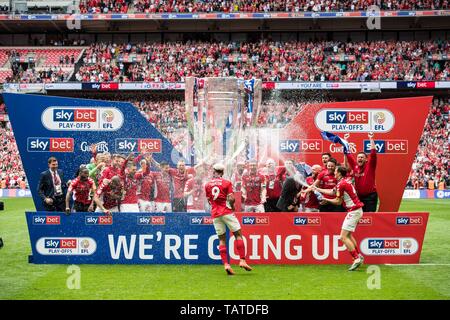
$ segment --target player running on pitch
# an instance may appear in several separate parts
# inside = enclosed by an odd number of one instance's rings
[[[312,189],[331,196],[336,195],[334,199],[323,198],[322,202],[329,203],[335,205],[343,205],[347,212],[347,215],[343,223],[340,236],[341,241],[344,243],[354,260],[352,266],[347,270],[353,271],[363,264],[364,258],[358,249],[356,240],[353,236],[353,232],[355,231],[357,225],[363,214],[362,208],[364,204],[359,199],[356,193],[355,187],[346,178],[348,171],[344,166],[338,166],[335,170],[335,176],[338,181],[336,188],[332,190],[328,189],[321,189],[313,186]]]
[[[206,196],[211,206],[211,214],[213,218],[213,223],[220,242],[219,245],[219,252],[226,271],[228,275],[234,275],[234,272],[228,262],[226,242],[226,227],[228,227],[235,237],[235,243],[237,251],[240,257],[240,261],[239,266],[250,272],[253,269],[246,263],[245,256],[245,245],[242,236],[240,224],[234,213],[234,197],[232,183],[228,180],[222,178],[225,168],[223,164],[215,164],[213,167],[213,179],[206,183],[205,188]]]

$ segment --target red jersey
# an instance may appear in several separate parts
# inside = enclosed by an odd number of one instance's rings
[[[320,172],[317,178],[318,181],[319,179],[319,188],[324,189],[333,189],[335,188],[337,184],[337,180],[334,175],[334,173],[330,174],[327,169],[326,173],[325,171]],[[335,197],[323,194],[324,198],[331,199]]]
[[[102,182],[96,192],[97,196],[101,197],[103,194],[103,205],[105,209],[110,209],[117,206],[121,203],[123,196],[123,187],[121,184],[118,188],[111,189],[109,185],[105,185]]]
[[[232,183],[228,180],[221,178],[214,178],[206,184],[205,187],[206,196],[208,200],[211,205],[211,214],[213,218],[216,218],[228,214],[233,213],[233,211],[227,202],[227,197],[229,194],[233,194],[233,190]]]
[[[233,174],[231,178],[232,183],[234,186],[234,190],[237,192],[241,191],[242,182],[242,178],[246,171],[244,168],[242,175],[236,170]]]
[[[174,198],[182,198],[185,196],[183,195],[186,182],[188,180],[188,176],[187,169],[182,173],[177,169],[171,168],[169,169],[169,173],[171,176],[173,181],[174,193]]]
[[[285,174],[283,179],[283,174],[281,174],[281,168],[276,168],[276,172],[265,175],[266,182],[267,196],[268,199],[275,199],[280,197],[282,189],[283,182],[285,179]]]
[[[108,166],[102,171],[100,181],[99,179],[99,184],[103,182],[104,179],[108,179],[109,181],[112,177],[116,176],[118,176],[122,179],[124,178],[125,170],[125,166],[124,166],[121,168],[116,168],[112,166]]]
[[[305,197],[302,202],[304,203],[305,208],[310,208],[319,209],[319,202],[315,194],[311,191],[305,195]],[[306,178],[306,182],[308,185],[312,185],[314,182],[314,178],[310,176]]]
[[[355,187],[346,179],[341,179],[338,183],[336,189],[337,187],[337,191],[336,195],[338,198],[342,198],[343,201],[342,204],[344,208],[347,212],[353,211],[363,207],[364,204],[360,201],[356,193]]]
[[[242,177],[242,185],[246,191],[246,199],[244,203],[246,205],[250,205],[252,206],[261,204],[261,193],[262,189],[266,187],[266,181],[264,176],[260,174],[253,175],[249,174]]]
[[[94,183],[93,179],[89,178],[85,181],[83,181],[78,177],[72,181],[68,189],[68,193],[73,191],[75,196],[75,201],[78,202],[85,204],[90,204],[92,200],[90,193],[90,189],[91,190]]]
[[[149,174],[145,176],[144,176],[141,182],[140,186],[140,190],[138,194],[138,198],[145,201],[153,201],[154,183],[154,181],[153,174]]]
[[[166,203],[170,203],[171,201],[171,196],[170,192],[171,186],[171,176],[168,174],[164,174],[163,176],[162,172],[154,172],[153,174],[153,178],[155,182],[156,188],[156,193],[155,202]]]
[[[357,192],[359,196],[366,196],[377,191],[375,181],[375,175],[377,160],[377,154],[375,149],[372,149],[369,155],[367,163],[363,166],[358,166],[358,165],[351,154],[348,154],[347,157],[350,168],[353,170],[353,174],[355,182],[355,187]]]
[[[205,210],[205,202],[206,198],[202,181],[194,178],[190,178],[186,183],[184,192],[189,192],[193,191],[193,192],[187,199],[187,209],[190,210]]]
[[[124,177],[124,182],[125,196],[122,202],[122,204],[137,204],[138,202],[138,187],[139,187],[144,175],[143,174],[143,173],[138,172],[140,173],[135,173],[134,177],[129,177],[131,176],[127,175]]]

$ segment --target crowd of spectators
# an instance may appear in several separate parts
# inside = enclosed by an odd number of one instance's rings
[[[307,11],[312,12],[347,11],[366,11],[371,5],[376,5],[382,10],[420,10],[431,9],[433,10],[449,8],[449,1],[431,0],[411,0],[407,1],[403,0],[398,1],[390,0],[294,0],[266,0],[262,1],[250,0],[205,0],[201,1],[187,0],[135,0],[131,1],[119,0],[82,0],[80,4],[80,11],[83,13],[120,13],[132,12],[155,13],[188,13],[211,12],[222,12],[226,13],[237,12],[303,12]]]
[[[415,158],[407,185],[408,188],[419,189],[425,188],[428,189],[437,189],[450,188],[450,169],[449,165],[450,153],[450,123],[449,119],[450,105],[450,99],[434,99],[432,107],[425,125],[424,129]]]
[[[450,61],[445,59],[450,52],[450,41],[387,41],[353,42],[326,41],[312,42],[299,42],[295,41],[283,42],[264,41],[251,43],[223,42],[189,42],[184,43],[178,42],[129,44],[96,43],[86,50],[83,58],[83,64],[75,75],[76,81],[97,82],[118,81],[179,82],[190,76],[204,77],[209,76],[234,76],[246,78],[254,77],[267,81],[390,81],[450,80]]]

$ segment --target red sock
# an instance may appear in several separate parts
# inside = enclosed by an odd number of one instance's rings
[[[224,263],[222,264],[228,264],[227,254],[227,250],[226,245],[219,245],[219,250],[222,262]]]
[[[358,258],[358,254],[356,249],[352,250],[354,251],[349,251],[349,252],[355,260],[356,259]]]
[[[237,240],[235,240],[235,245],[238,253],[241,259],[245,259],[245,248],[244,241],[241,239]]]
[[[360,252],[356,244],[355,246],[355,250],[358,255],[360,254]]]

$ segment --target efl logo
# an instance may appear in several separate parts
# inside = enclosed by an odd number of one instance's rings
[[[53,109],[53,121],[56,122],[97,122],[97,110],[93,109]]]
[[[161,139],[152,139],[124,138],[120,138],[115,140],[115,151],[119,153],[123,153],[140,152],[144,151],[152,153],[161,153],[162,149],[162,143]]]
[[[212,217],[202,216],[196,216],[194,217],[190,217],[190,224],[193,225],[209,225],[213,224],[213,219]]]
[[[305,226],[305,225],[312,226],[320,226],[321,224],[321,217],[294,217],[294,225]]]
[[[400,247],[400,240],[398,239],[389,240],[375,239],[369,239],[368,242],[368,248],[371,249],[399,249]]]
[[[33,219],[33,224],[36,225],[60,225],[60,216],[34,216]]]
[[[74,138],[56,138],[34,137],[28,137],[27,140],[27,151],[30,152],[74,152]]]
[[[248,225],[268,225],[269,223],[269,217],[242,217],[242,223]]]
[[[359,220],[358,225],[358,226],[371,225],[372,225],[372,217],[363,217]]]
[[[423,223],[422,217],[418,216],[414,217],[397,217],[396,220],[396,224],[399,225],[422,225]]]
[[[163,216],[138,216],[137,219],[137,224],[140,225],[165,225],[165,217]]]
[[[113,224],[113,220],[112,216],[85,216],[85,224],[88,225],[111,225]]]
[[[407,154],[408,152],[408,140],[375,140],[374,142],[377,153],[384,154]],[[370,141],[368,140],[364,140],[364,152],[369,153],[370,153]]]
[[[280,153],[322,153],[323,141],[319,139],[304,139],[302,140],[281,140],[279,148]]]
[[[326,111],[326,123],[329,124],[367,124],[369,121],[369,111]]]
[[[67,239],[44,239],[44,244],[45,242],[44,248],[47,249],[54,249],[58,248],[63,249],[76,249],[77,247],[77,241],[75,238],[71,239],[69,238],[65,238]]]

